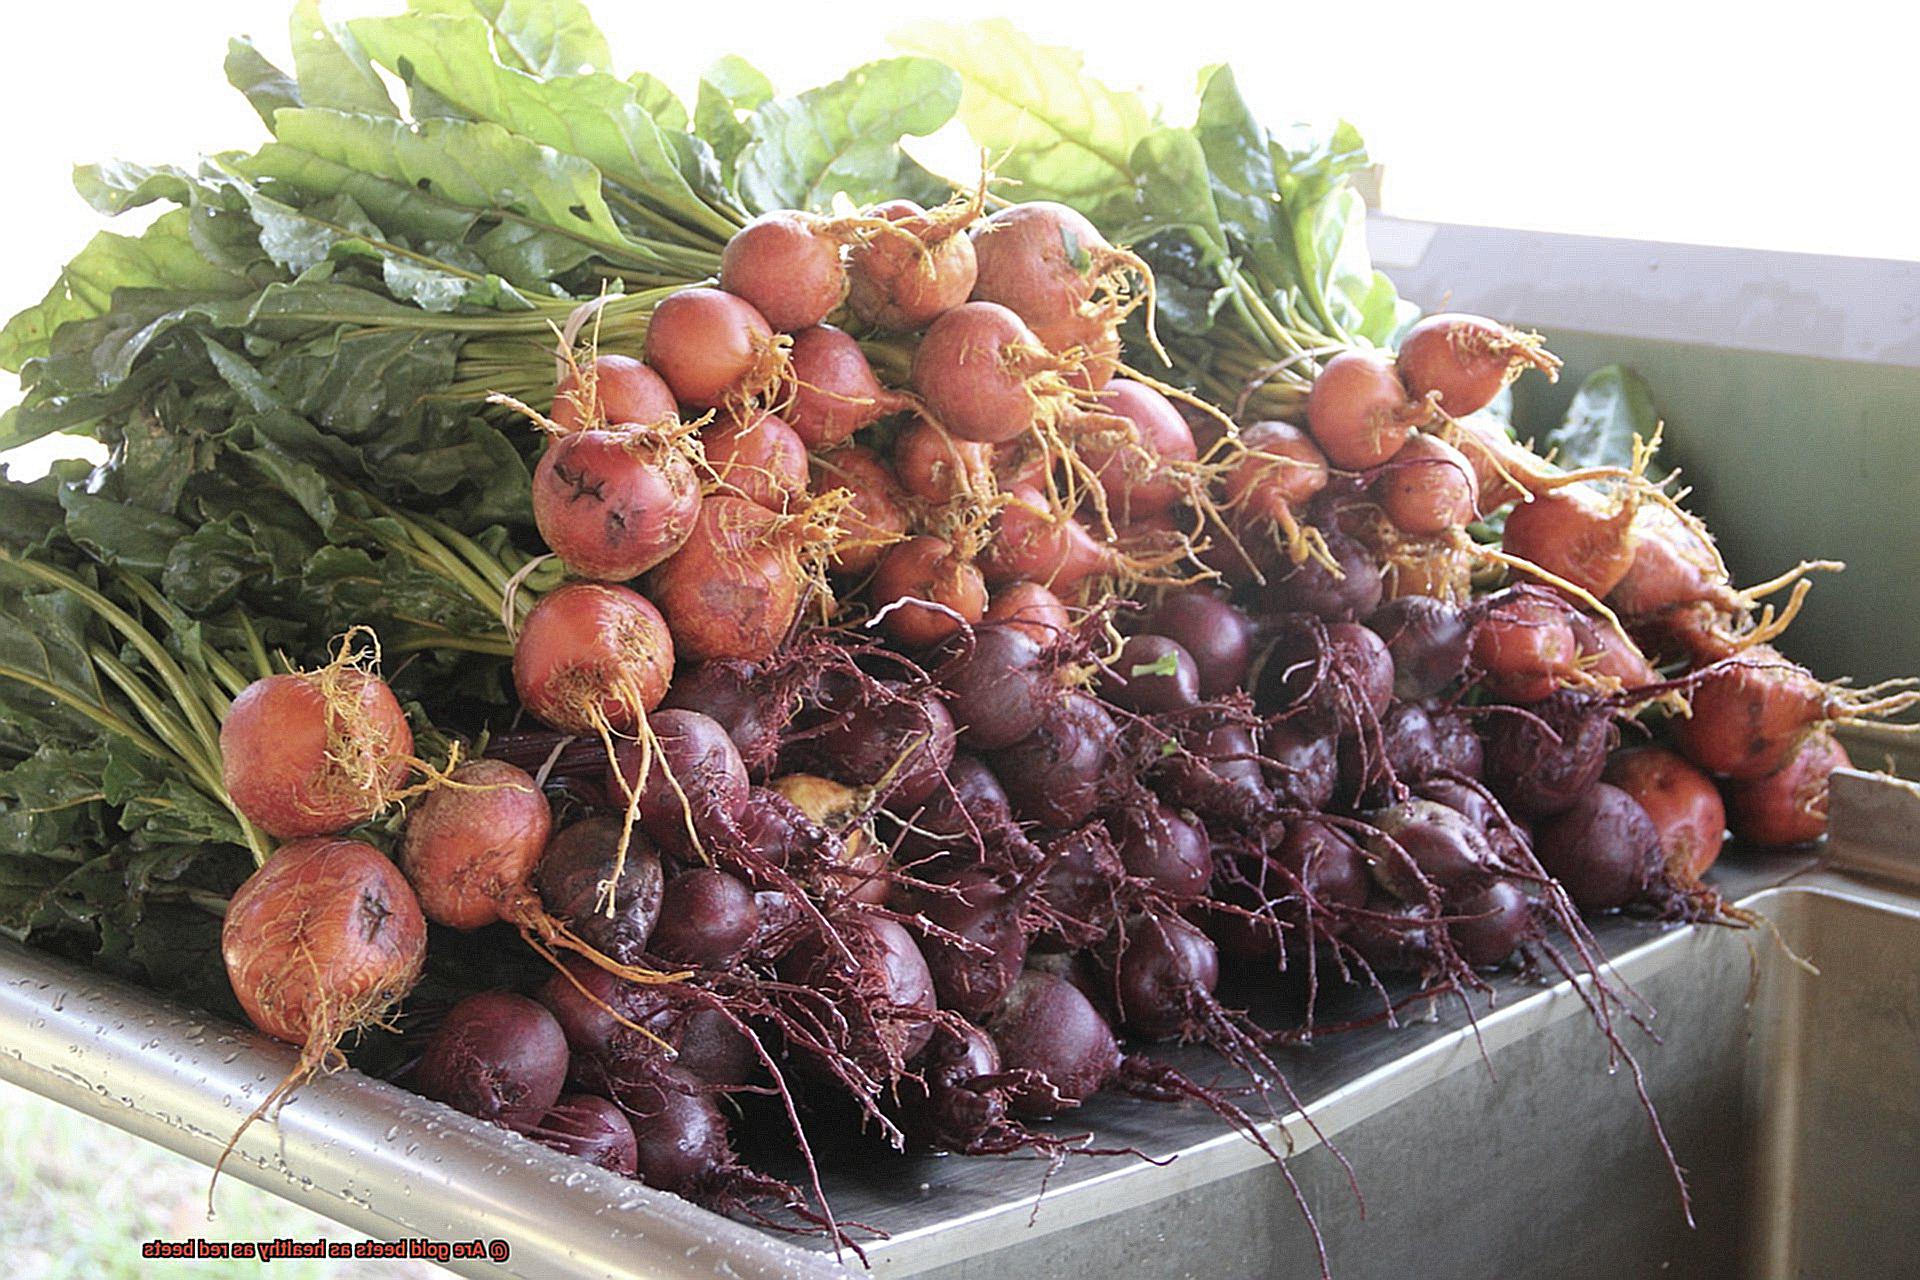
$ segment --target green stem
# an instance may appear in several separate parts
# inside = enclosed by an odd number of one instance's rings
[[[224,719],[231,697],[238,695],[250,682],[225,656],[211,646],[202,644],[200,648],[201,655],[211,675],[225,688],[227,696],[213,700],[213,709],[219,718]],[[180,613],[149,581],[131,573],[121,570],[115,578],[134,593],[148,609],[166,620],[169,628],[178,636]]]
[[[218,756],[207,751],[206,744],[197,741],[189,727],[170,713],[161,699],[128,668],[102,646],[94,645],[88,651],[95,664],[133,705],[154,732],[188,768],[197,783],[204,787],[213,786],[217,795],[224,795],[223,786],[219,781]]]
[[[197,736],[210,745],[218,742],[217,716],[203,699],[203,694],[154,637],[130,615],[100,593],[64,572],[0,549],[0,564],[8,564],[31,577],[66,590],[77,596],[125,637],[147,660],[187,717]]]
[[[173,757],[166,745],[113,712],[111,708],[91,703],[67,689],[19,668],[0,665],[0,677],[26,684],[83,715],[101,728],[130,742],[151,758],[164,762]]]
[[[411,331],[451,331],[469,333],[536,334],[551,337],[551,324],[562,321],[586,299],[539,299],[533,310],[489,315],[421,312],[393,322],[369,321],[363,313],[325,309],[275,311],[273,320],[326,324],[348,324],[364,332]],[[603,306],[611,314],[648,313],[660,299],[712,275],[711,270],[680,283],[665,284],[633,293],[616,295]]]
[[[512,658],[514,650],[512,642],[503,636],[498,638],[477,637],[449,634],[442,635],[417,633],[400,637],[389,645],[390,650],[395,653],[425,652],[443,649],[507,658]]]
[[[716,205],[696,196],[690,209],[676,203],[664,203],[645,206],[658,218],[666,220],[666,228],[678,238],[695,237],[691,246],[711,253],[717,260],[718,252],[745,222],[745,216],[735,209]],[[647,188],[622,182],[608,183],[609,197],[630,204],[634,197],[645,195]]]
[[[500,593],[504,594],[511,575],[498,559],[462,532],[431,517],[419,517],[419,522],[438,539],[445,543]]]
[[[218,740],[205,744],[196,744],[185,727],[171,717],[155,696],[133,673],[103,648],[96,645],[90,650],[93,660],[135,706],[151,727],[173,746],[175,756],[187,769],[191,778],[207,796],[226,808],[233,816],[257,867],[262,866],[270,855],[262,834],[239,808],[226,789]]]
[[[648,288],[656,287],[661,283],[658,279],[647,274],[603,264],[594,264],[590,269],[592,275],[596,278],[604,280],[616,280],[625,284]]]
[[[156,900],[182,902],[205,911],[217,918],[224,918],[230,906],[230,899],[208,890],[176,884],[159,884],[153,886],[146,892]]]
[[[1352,346],[1352,337],[1336,325],[1333,334],[1313,327],[1300,312],[1296,303],[1289,301],[1286,311],[1286,321],[1293,332],[1302,336],[1312,347],[1337,346]]]
[[[717,265],[717,252],[709,246],[723,245],[736,226],[720,217],[718,227],[696,227],[668,212],[647,204],[622,187],[608,184],[606,191],[609,204],[619,207],[647,228],[669,238],[663,243],[649,242],[652,250],[662,259],[678,259],[689,253],[712,257]]]
[[[905,385],[909,379],[913,354],[912,345],[899,337],[868,337],[859,344],[876,371],[892,385]]]
[[[1337,321],[1316,279],[1310,277],[1303,282],[1303,292],[1314,313],[1326,327],[1322,332],[1329,335],[1341,345],[1352,345],[1352,338]]]
[[[422,562],[432,566],[465,591],[492,616],[498,616],[504,604],[502,592],[495,589],[442,542],[435,538],[415,522],[408,521],[408,533],[413,542],[413,552]]]
[[[509,575],[493,556],[469,538],[432,517],[402,513],[371,494],[362,493],[363,497],[382,515],[402,525],[408,534],[409,544],[391,548],[412,555],[422,563],[434,568],[461,587],[493,617],[498,617],[504,606],[504,591]]]
[[[244,612],[236,610],[237,620],[250,656],[255,666],[258,678],[264,678],[274,674],[272,663],[261,639],[251,620]]]
[[[10,564],[29,576],[72,592],[118,631],[144,656],[187,721],[176,719],[154,693],[102,645],[90,646],[90,658],[135,706],[160,741],[165,742],[206,793],[229,809],[234,815],[258,866],[268,855],[260,833],[235,806],[225,790],[220,758],[217,708],[224,712],[224,701],[217,692],[193,680],[138,621],[100,593],[62,571],[0,551],[0,563]],[[168,759],[166,748],[122,722],[115,730],[161,761]],[[62,698],[105,726],[119,717],[104,717],[70,695]],[[28,679],[34,686],[53,693],[44,682]]]
[[[1302,348],[1293,335],[1272,313],[1252,281],[1238,267],[1230,271],[1230,282],[1232,286],[1232,301],[1236,309],[1259,336],[1270,343],[1274,356],[1296,355]]]
[[[629,261],[639,266],[670,266],[662,259],[657,244],[622,235],[619,247],[609,245],[603,237],[584,234],[559,222],[538,220],[501,207],[485,207],[482,211],[498,218],[503,222],[510,222],[542,232],[556,234],[585,246],[595,253],[615,258],[624,249]]]

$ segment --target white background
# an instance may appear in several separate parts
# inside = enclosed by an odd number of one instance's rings
[[[886,32],[917,17],[1011,15],[1040,39],[1085,49],[1092,72],[1118,85],[1145,87],[1175,118],[1188,109],[1197,68],[1231,60],[1256,111],[1270,122],[1345,116],[1359,125],[1386,171],[1385,208],[1407,217],[1872,257],[1920,258],[1920,173],[1913,50],[1920,20],[1888,17],[1905,6],[1844,0],[1815,6],[1619,2],[1604,5],[1462,0],[1222,4],[1196,0],[977,8],[902,0],[871,4],[600,0],[596,8],[621,72],[649,69],[690,96],[698,71],[720,53],[743,54],[788,91],[812,86],[887,50]],[[37,301],[60,266],[103,224],[70,190],[72,163],[112,157],[155,162],[259,142],[265,130],[220,72],[227,35],[246,31],[284,65],[286,5],[276,1],[39,0],[7,6],[0,117],[5,123],[7,193],[0,222],[0,315]],[[334,19],[399,9],[398,0],[338,0],[327,9]],[[12,461],[16,475],[34,472],[73,442],[52,442]],[[6,378],[0,404],[17,394]]]

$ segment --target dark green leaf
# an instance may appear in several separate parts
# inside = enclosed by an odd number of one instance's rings
[[[1279,314],[1286,314],[1296,296],[1309,323],[1337,341],[1357,337],[1384,344],[1409,317],[1410,309],[1400,302],[1386,278],[1373,270],[1364,245],[1365,203],[1348,184],[1349,177],[1370,162],[1357,132],[1344,121],[1328,132],[1299,125],[1274,136],[1254,117],[1240,93],[1232,69],[1224,66],[1205,72],[1195,133],[1206,151],[1218,209],[1234,255],[1253,284],[1253,294]]]
[[[552,284],[553,280],[574,270],[595,256],[595,247],[574,237],[526,222],[509,219],[492,228],[474,243],[475,250],[490,269],[529,294],[542,290],[556,294],[561,291]]]
[[[1312,202],[1290,208],[1303,291],[1337,333],[1356,334],[1367,318],[1355,301],[1356,292],[1363,301],[1375,281],[1364,243],[1365,206],[1359,193],[1343,186],[1327,193]]]
[[[1289,235],[1279,203],[1278,182],[1269,137],[1241,96],[1232,69],[1223,65],[1205,74],[1194,134],[1205,153],[1219,218],[1232,238],[1235,252],[1279,268],[1268,272],[1269,288],[1294,283]]]
[[[393,499],[418,501],[424,496],[441,497],[463,487],[472,491],[460,515],[479,526],[500,521],[524,524],[530,521],[530,474],[526,461],[502,432],[482,419],[449,408],[409,414],[400,425],[354,442],[291,413],[267,414],[247,420],[247,428],[275,449],[244,455],[274,472],[278,486],[296,498],[314,521],[331,530],[342,496],[331,476],[345,476]]]
[[[19,589],[23,579],[10,567],[0,563],[0,613],[17,625],[0,628],[0,720],[48,741],[73,744],[93,742],[103,731],[102,717],[113,722],[123,718],[120,710],[104,689],[88,653],[91,613],[80,601],[62,591]],[[61,700],[55,690],[71,696],[96,713],[93,717]]]
[[[193,201],[197,195],[203,198],[218,198],[217,188],[202,177],[170,165],[148,166],[119,161],[75,166],[73,177],[75,189],[98,213],[113,215],[160,200],[185,205]]]
[[[437,629],[451,636],[483,636],[497,633],[500,623],[438,572],[402,556],[372,554],[362,548],[333,545],[318,552],[303,574],[303,583],[317,601],[325,601],[326,617],[337,631],[357,623],[384,622],[383,635],[405,630],[396,620],[404,617],[410,624]]]
[[[385,229],[419,240],[457,242],[465,237],[476,221],[479,213],[427,194],[416,185],[368,174],[352,167],[279,143],[270,143],[253,156],[237,162],[238,170],[253,180],[283,182],[316,200],[340,194],[351,198]]]
[[[157,575],[165,564],[174,544],[190,532],[189,527],[172,517],[128,504],[116,497],[103,497],[70,485],[61,491],[60,500],[66,514],[66,531],[75,543],[105,564],[118,565],[148,576]]]
[[[117,162],[77,167],[74,172],[74,187],[97,210],[112,216],[161,199],[189,208],[188,241],[214,267],[245,276],[262,263],[254,227],[247,216],[247,197],[217,159],[206,161],[196,173],[171,166],[147,166]]]
[[[206,319],[210,311],[208,295],[128,288],[120,291],[110,312],[101,316],[77,318],[63,324],[54,334],[45,357],[32,366],[32,403],[57,396],[96,397],[109,393],[132,373],[136,362],[149,347],[163,341],[177,326]],[[247,312],[243,303],[229,313],[235,319]],[[222,298],[210,306],[218,310]]]
[[[1351,318],[1345,325],[1351,333],[1378,347],[1391,348],[1402,331],[1418,317],[1419,306],[1400,297],[1390,278],[1378,270],[1369,270],[1363,275],[1359,267],[1370,267],[1370,258],[1362,256],[1351,271],[1343,271],[1336,280],[1338,304]],[[1365,226],[1363,217],[1350,224],[1350,233]]]
[[[1572,469],[1600,466],[1629,466],[1634,460],[1634,439],[1651,440],[1661,420],[1650,387],[1640,375],[1623,365],[1609,365],[1596,370],[1580,384],[1561,424],[1549,433],[1542,443],[1560,465]]]
[[[62,529],[65,516],[59,502],[60,479],[51,474],[26,482],[15,481],[5,475],[6,467],[0,463],[0,545],[17,554],[39,549]]]
[[[365,256],[379,263],[388,292],[402,301],[411,302],[429,311],[449,311],[462,307],[526,309],[531,305],[506,281],[445,257],[436,257],[390,240],[349,195],[342,194],[299,209],[255,191],[247,192],[253,218],[260,228],[260,245],[280,265],[294,274],[305,273],[323,261]]]
[[[415,13],[393,18],[358,20],[351,28],[372,56],[411,84],[423,84],[476,119],[494,123],[592,168],[723,243],[735,225],[702,201],[685,180],[671,144],[643,106],[633,85],[605,74],[573,75],[542,81],[503,65],[494,59],[489,27],[479,19]]]
[[[392,420],[410,413],[422,397],[439,389],[451,378],[460,335],[446,332],[375,331],[344,328],[269,356],[259,366],[289,408],[331,432],[352,439],[368,439],[388,429]]]
[[[58,280],[39,304],[14,316],[0,332],[0,368],[19,373],[27,360],[47,355],[53,334],[64,324],[105,314],[117,290],[138,289],[189,291],[218,295],[242,294],[252,287],[246,278],[211,265],[190,241],[188,211],[178,208],[160,216],[138,238],[101,232],[62,270]]]
[[[69,863],[36,850],[0,858],[0,930],[16,937],[24,937],[28,930],[42,923],[49,904],[73,869]]]
[[[203,526],[177,545],[162,575],[163,590],[183,608],[197,614],[222,609],[234,602],[252,575],[260,571],[253,547],[238,531],[232,521]]]
[[[101,782],[107,752],[100,745],[77,748],[48,744],[40,746],[31,756],[0,772],[0,879],[9,862],[30,857],[50,864],[25,878],[44,887],[49,882],[46,873],[83,858],[85,847],[100,840],[104,795]],[[21,916],[0,905],[0,922],[19,924]]]
[[[436,119],[409,126],[405,122],[304,108],[282,112],[278,119],[280,141],[303,152],[392,181],[414,186],[469,209],[505,211],[605,251],[618,260],[652,260],[652,255],[634,245],[620,230],[607,207],[598,170],[581,158],[542,146],[493,123]]]
[[[242,1015],[232,992],[221,957],[221,918],[199,905],[169,901],[145,901],[136,920],[126,927],[125,959],[139,980],[203,1009],[238,1020]],[[217,849],[214,855],[224,854],[229,865],[244,867],[237,850]],[[236,887],[244,872],[228,875]]]
[[[359,246],[377,255],[395,248],[383,242],[381,233],[349,195],[336,196],[300,210],[254,191],[249,194],[254,219],[260,227],[260,245],[277,264],[295,276],[328,259],[336,248],[345,244]]]
[[[1162,128],[1149,133],[1135,148],[1130,164],[1138,176],[1136,183],[1136,215],[1141,233],[1155,229],[1179,229],[1216,261],[1225,260],[1230,248],[1216,207],[1207,153],[1195,133],[1185,129]],[[1129,241],[1139,238],[1129,230],[1118,238]]]
[[[1231,289],[1223,283],[1219,264],[1213,251],[1200,245],[1185,231],[1151,232],[1133,246],[1155,273],[1156,287],[1155,311],[1158,328],[1197,337],[1210,333],[1221,309],[1231,300]],[[1137,311],[1128,324],[1136,324],[1142,317]],[[1144,333],[1132,344],[1144,346]]]
[[[239,517],[231,517],[203,525],[181,540],[170,552],[160,582],[167,597],[192,614],[208,614],[225,608],[237,600],[244,589],[261,575],[289,569],[273,565],[255,538],[248,535]],[[285,540],[302,550],[307,549],[297,539]]]
[[[1349,122],[1341,121],[1330,131],[1319,130],[1307,125],[1297,125],[1275,137],[1273,145],[1281,177],[1278,189],[1287,200],[1311,201],[1325,195],[1371,162],[1359,132]]]
[[[232,812],[198,788],[181,779],[176,766],[149,757],[118,739],[110,741],[106,765],[99,778],[107,802],[121,806],[118,822],[123,829],[157,840],[243,844],[245,839]]]

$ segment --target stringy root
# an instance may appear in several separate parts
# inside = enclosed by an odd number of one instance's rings
[[[459,764],[461,749],[457,741],[451,743],[445,765],[436,765],[416,755],[392,751],[393,735],[367,710],[363,696],[369,685],[380,681],[381,647],[373,628],[357,624],[335,639],[333,657],[322,668],[301,674],[320,696],[327,715],[325,763],[300,801],[311,812],[333,814],[355,802],[377,814],[402,801],[441,787],[487,790],[489,785],[458,782],[450,776]],[[403,764],[407,773],[421,775],[422,782],[397,784],[392,780],[395,764]]]
[[[309,1032],[293,1066],[244,1119],[226,1143],[213,1166],[208,1185],[208,1213],[214,1212],[214,1193],[224,1165],[249,1127],[277,1108],[323,1071],[330,1074],[349,1065],[339,1046],[347,1036],[370,1027],[394,1030],[386,1017],[418,977],[417,969],[402,985],[403,991],[376,990],[349,1000],[330,1000],[323,997],[308,1014]]]

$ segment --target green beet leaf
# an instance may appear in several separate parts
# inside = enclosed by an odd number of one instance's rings
[[[893,39],[902,49],[942,60],[960,75],[964,88],[958,114],[975,140],[991,152],[998,175],[1022,184],[1020,199],[1059,199],[1093,215],[1113,200],[1129,201],[1135,176],[1130,162],[1135,147],[1154,126],[1153,114],[1137,95],[1115,90],[1086,74],[1082,55],[1070,49],[1036,43],[1003,18],[972,24],[913,24]]]
[[[504,64],[535,76],[547,77],[609,71],[611,64],[611,51],[586,6],[576,0],[410,0],[409,9],[415,13],[458,17],[476,16],[488,23],[499,58]]]
[[[840,194],[859,206],[897,197],[935,205],[950,195],[951,185],[934,177],[899,149],[902,136],[931,134],[952,118],[961,96],[961,80],[952,70],[928,58],[888,59],[859,67],[841,80],[790,98],[776,98],[759,107],[748,123],[748,140],[738,159],[737,180],[743,201],[756,213],[782,208],[826,211]]]
[[[714,249],[721,245],[738,223],[706,204],[686,181],[673,147],[641,102],[635,85],[604,74],[569,75],[543,80],[499,63],[493,55],[494,40],[488,26],[480,19],[415,13],[393,18],[358,20],[350,28],[372,56],[412,86],[423,85],[473,118],[497,124],[520,136],[586,162],[683,226],[712,237]]]
[[[745,120],[775,96],[771,81],[742,58],[729,54],[716,61],[701,77],[697,91],[694,119],[695,130],[709,145],[715,156],[724,180],[733,183],[738,157],[751,138]]]
[[[299,87],[295,80],[262,55],[249,39],[237,38],[229,41],[224,67],[228,81],[243,94],[269,128],[273,127],[280,110],[302,106]]]
[[[392,116],[397,113],[388,91],[351,32],[343,25],[325,23],[318,0],[297,0],[289,23],[289,32],[300,99],[304,105],[366,114]]]
[[[1601,466],[1629,466],[1634,460],[1634,439],[1651,440],[1661,421],[1650,387],[1640,375],[1628,367],[1616,364],[1597,369],[1580,384],[1561,422],[1542,439],[1540,449],[1551,452],[1560,466],[1573,469]]]

